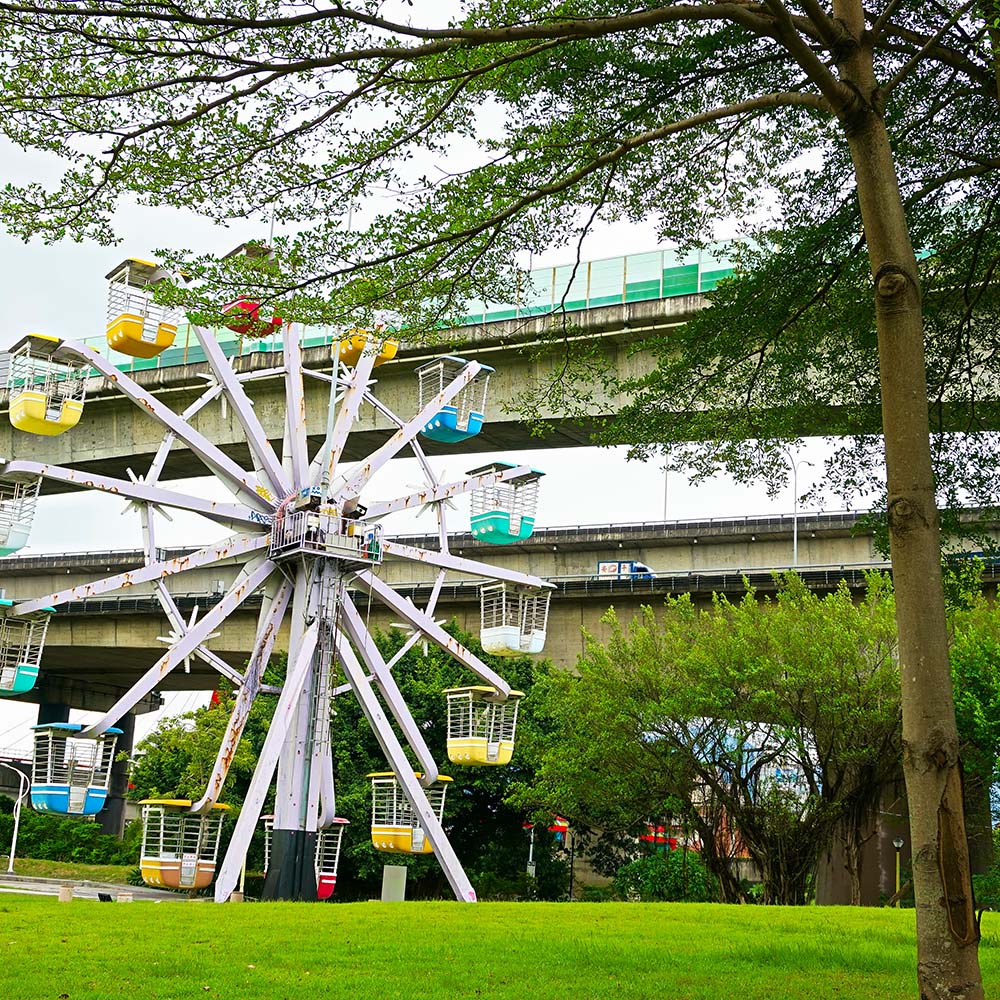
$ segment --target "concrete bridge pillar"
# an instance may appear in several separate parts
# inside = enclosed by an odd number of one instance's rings
[[[70,706],[68,703],[56,701],[41,701],[38,706],[37,723],[41,725],[52,723],[69,722]]]
[[[134,746],[135,714],[130,711],[115,724],[124,731],[118,738],[115,754],[116,759],[111,770],[108,799],[98,818],[103,832],[120,838],[124,831],[128,785],[129,761]]]

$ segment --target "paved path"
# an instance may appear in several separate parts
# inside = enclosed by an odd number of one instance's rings
[[[69,884],[73,886],[74,898],[97,900],[99,893],[109,894],[115,900],[119,892],[130,892],[134,900],[169,901],[184,901],[189,898],[185,895],[151,888],[84,880],[43,878],[32,876],[11,875],[5,872],[0,872],[0,893],[12,893],[57,896],[61,885]]]

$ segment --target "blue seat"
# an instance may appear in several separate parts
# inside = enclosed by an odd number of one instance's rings
[[[35,734],[30,801],[35,811],[80,816],[94,815],[102,809],[106,801],[116,742],[123,730],[112,727],[92,738],[80,737],[84,725],[68,723],[45,723],[32,727]]]
[[[442,408],[423,428],[420,433],[424,438],[444,443],[453,443],[468,439],[479,433],[482,428],[485,419],[482,413],[474,411],[470,412],[465,427],[460,427],[457,407],[449,405]]]

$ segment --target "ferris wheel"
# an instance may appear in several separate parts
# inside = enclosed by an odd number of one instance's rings
[[[453,777],[442,775],[392,675],[395,662],[418,641],[435,643],[466,668],[475,683],[447,691],[449,760],[460,766],[503,765],[513,751],[520,692],[434,621],[435,606],[449,571],[481,578],[482,648],[498,656],[540,651],[545,637],[550,585],[536,577],[449,552],[446,505],[460,494],[472,497],[472,530],[490,543],[522,541],[533,530],[540,471],[496,461],[446,483],[437,477],[420,444],[423,438],[459,447],[484,425],[490,368],[472,359],[444,356],[416,369],[416,413],[400,416],[378,398],[374,369],[394,357],[399,344],[383,330],[354,330],[331,340],[331,372],[304,367],[301,327],[263,314],[260,304],[243,298],[231,304],[229,328],[244,336],[282,335],[281,350],[267,369],[238,373],[212,332],[191,325],[211,373],[207,387],[182,413],[175,412],[107,359],[82,343],[30,334],[12,348],[6,360],[10,421],[20,431],[47,436],[70,432],[85,416],[87,378],[92,369],[163,427],[163,439],[147,471],[130,481],[37,462],[0,460],[0,554],[18,550],[28,539],[40,489],[46,481],[118,495],[139,511],[145,556],[144,566],[34,599],[0,606],[0,698],[28,691],[42,667],[46,622],[66,602],[144,584],[152,587],[172,630],[168,648],[98,721],[89,725],[57,723],[36,726],[31,801],[36,809],[71,815],[91,815],[105,804],[119,720],[192,656],[207,663],[237,688],[233,708],[211,777],[200,799],[145,801],[142,875],[151,885],[200,889],[215,881],[215,900],[225,902],[236,888],[247,850],[275,781],[274,813],[267,817],[267,898],[312,899],[329,896],[347,820],[337,816],[330,723],[334,698],[356,697],[384,752],[389,770],[372,775],[372,846],[387,853],[435,854],[458,900],[475,901],[476,895],[442,826],[445,792]],[[107,343],[117,352],[153,358],[172,345],[182,316],[154,301],[153,288],[168,275],[148,261],[127,260],[109,274]],[[265,691],[278,694],[276,709],[225,857],[217,864],[225,778],[254,701]],[[185,621],[165,582],[178,574],[236,561],[236,580],[199,621]],[[157,545],[157,524],[166,509],[195,513],[231,531],[226,538],[178,558],[164,559]],[[246,670],[238,671],[211,650],[210,639],[253,593],[263,597]],[[231,503],[206,500],[160,479],[174,443],[184,444],[231,495]],[[193,417],[221,401],[241,425],[253,466],[244,469],[194,427]],[[248,388],[261,379],[281,382],[286,398],[280,458],[254,411]],[[380,577],[380,565],[394,559],[436,569],[428,600],[419,608]],[[395,429],[365,460],[348,466],[342,459],[350,432],[366,408],[372,408]],[[375,496],[371,480],[392,459],[408,452],[416,458],[425,483],[412,494]],[[365,610],[372,600],[390,610],[412,633],[392,660],[384,660],[370,633]],[[417,547],[392,539],[392,515],[423,505],[437,520],[437,546]],[[304,391],[308,378],[325,383],[330,395],[322,447],[310,460]],[[283,622],[289,629],[287,675],[279,692],[264,685],[263,676]]]

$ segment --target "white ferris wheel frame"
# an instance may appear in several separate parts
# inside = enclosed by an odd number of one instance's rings
[[[204,392],[181,413],[175,413],[105,358],[79,342],[62,341],[62,349],[88,363],[166,431],[146,475],[125,480],[38,462],[0,460],[0,476],[27,475],[81,489],[111,493],[131,501],[139,510],[145,553],[145,566],[14,605],[10,613],[15,616],[150,582],[173,632],[167,650],[101,718],[80,735],[96,736],[108,729],[193,655],[202,660],[237,687],[235,703],[207,790],[191,811],[203,815],[217,802],[255,697],[262,692],[278,693],[278,704],[227,852],[216,877],[215,901],[225,902],[233,892],[276,769],[278,774],[274,824],[283,829],[314,831],[330,824],[336,812],[328,708],[316,711],[316,689],[332,698],[350,690],[357,698],[458,899],[473,902],[477,897],[424,791],[439,777],[437,765],[391,673],[394,663],[419,640],[434,642],[505,699],[511,686],[441,627],[432,616],[448,570],[533,588],[552,587],[541,578],[454,555],[449,551],[445,507],[450,498],[524,475],[531,470],[521,465],[441,484],[416,438],[428,421],[474,379],[482,367],[473,360],[411,419],[402,419],[372,393],[377,346],[368,345],[353,368],[335,363],[332,374],[303,368],[299,325],[286,323],[281,365],[255,372],[237,373],[211,333],[191,324],[211,372]],[[267,556],[272,521],[280,506],[304,489],[320,488],[333,505],[359,496],[374,474],[407,447],[413,451],[427,484],[424,490],[387,500],[367,502],[363,521],[371,522],[399,511],[427,505],[438,515],[438,550],[383,540],[383,554],[438,569],[426,606],[420,610],[372,572],[324,564],[312,575],[301,560],[293,574]],[[169,577],[234,559],[243,565],[229,589],[199,621],[185,622],[164,581]],[[154,513],[168,509],[191,512],[233,529],[231,536],[179,558],[159,559]],[[247,670],[241,673],[208,648],[207,642],[251,594],[265,591]],[[234,504],[209,501],[159,483],[173,443],[183,442],[233,495]],[[220,398],[233,410],[244,433],[254,469],[244,470],[190,424],[194,415]],[[402,649],[387,664],[371,639],[365,618],[346,591],[347,583],[392,610],[412,631]],[[283,378],[286,401],[282,460],[268,440],[244,385],[265,378]],[[343,449],[364,402],[396,426],[395,432],[364,461],[342,471]],[[323,445],[311,463],[308,458],[304,376],[330,383],[331,410]],[[288,675],[280,690],[262,683],[281,622],[291,610]],[[338,620],[324,623],[318,605],[318,577],[336,575]],[[331,656],[339,663],[348,683],[330,687]],[[395,727],[401,732],[423,774],[418,781]]]

